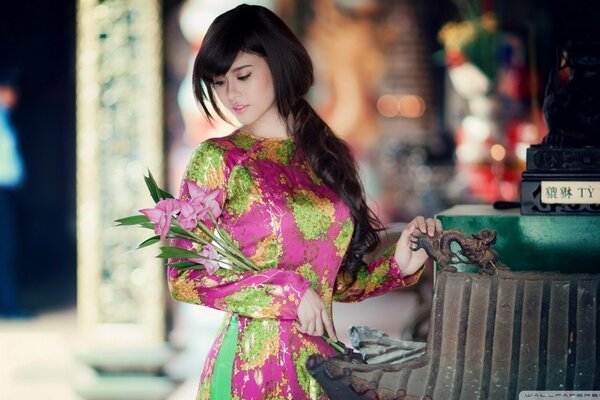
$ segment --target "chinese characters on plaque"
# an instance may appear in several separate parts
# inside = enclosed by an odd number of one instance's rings
[[[541,181],[541,199],[542,203],[551,204],[600,204],[600,182],[588,181]]]

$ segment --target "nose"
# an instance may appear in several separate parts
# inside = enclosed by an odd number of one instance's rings
[[[237,98],[239,97],[240,93],[239,87],[235,79],[228,81],[227,88],[227,96],[230,102],[234,103]]]

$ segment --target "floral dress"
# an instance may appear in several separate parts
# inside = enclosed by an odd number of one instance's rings
[[[188,166],[184,180],[191,180],[207,190],[221,189],[218,201],[223,211],[218,222],[244,253],[259,267],[260,271],[239,271],[220,269],[211,276],[206,270],[179,271],[169,267],[168,280],[171,295],[176,300],[208,306],[227,312],[223,325],[208,355],[201,377],[197,399],[272,399],[328,399],[319,385],[310,375],[305,366],[307,357],[316,353],[328,356],[336,353],[322,338],[301,333],[294,327],[299,303],[305,291],[310,287],[321,296],[330,315],[332,301],[355,302],[415,283],[421,272],[402,278],[393,256],[394,248],[388,249],[383,256],[360,270],[354,283],[342,288],[344,279],[335,279],[353,233],[353,220],[345,203],[315,175],[291,139],[265,139],[253,137],[242,131],[237,131],[226,137],[206,140],[197,147]],[[177,246],[192,249],[192,242],[178,241]],[[183,183],[180,198],[188,196]]]

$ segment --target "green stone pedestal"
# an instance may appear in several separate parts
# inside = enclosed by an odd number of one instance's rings
[[[458,229],[469,235],[487,227],[497,232],[497,241],[493,248],[499,255],[499,260],[514,271],[559,271],[565,273],[600,273],[600,216],[562,215],[521,215],[519,209],[507,210],[496,210],[486,205],[459,205],[439,213],[436,217],[440,219],[444,229]],[[456,266],[461,271],[475,271],[475,267],[461,264]]]

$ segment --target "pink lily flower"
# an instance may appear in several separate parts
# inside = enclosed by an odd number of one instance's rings
[[[219,204],[216,199],[219,194],[221,190],[217,189],[213,191],[209,193],[208,193],[204,200],[204,202],[209,211],[213,216],[214,218],[218,218],[221,214],[222,211]]]
[[[160,235],[161,240],[165,239],[169,231],[173,214],[178,212],[180,207],[179,201],[172,199],[163,199],[158,202],[154,208],[144,209],[139,210],[139,212],[147,216],[150,221],[154,223],[154,232]]]
[[[221,213],[221,209],[216,199],[220,193],[219,188],[209,192],[200,187],[193,181],[187,180],[184,185],[185,185],[184,189],[190,197],[189,203],[193,205],[198,212],[198,218],[202,220],[209,211],[216,219]]]
[[[200,255],[207,258],[191,258],[188,260],[196,262],[203,265],[209,275],[213,275],[219,268],[219,263],[218,261],[220,257],[219,255],[211,244],[206,244],[203,249],[200,253]]]
[[[197,226],[198,210],[189,203],[184,201],[180,201],[180,213],[177,219],[182,228],[189,231],[193,229]]]

